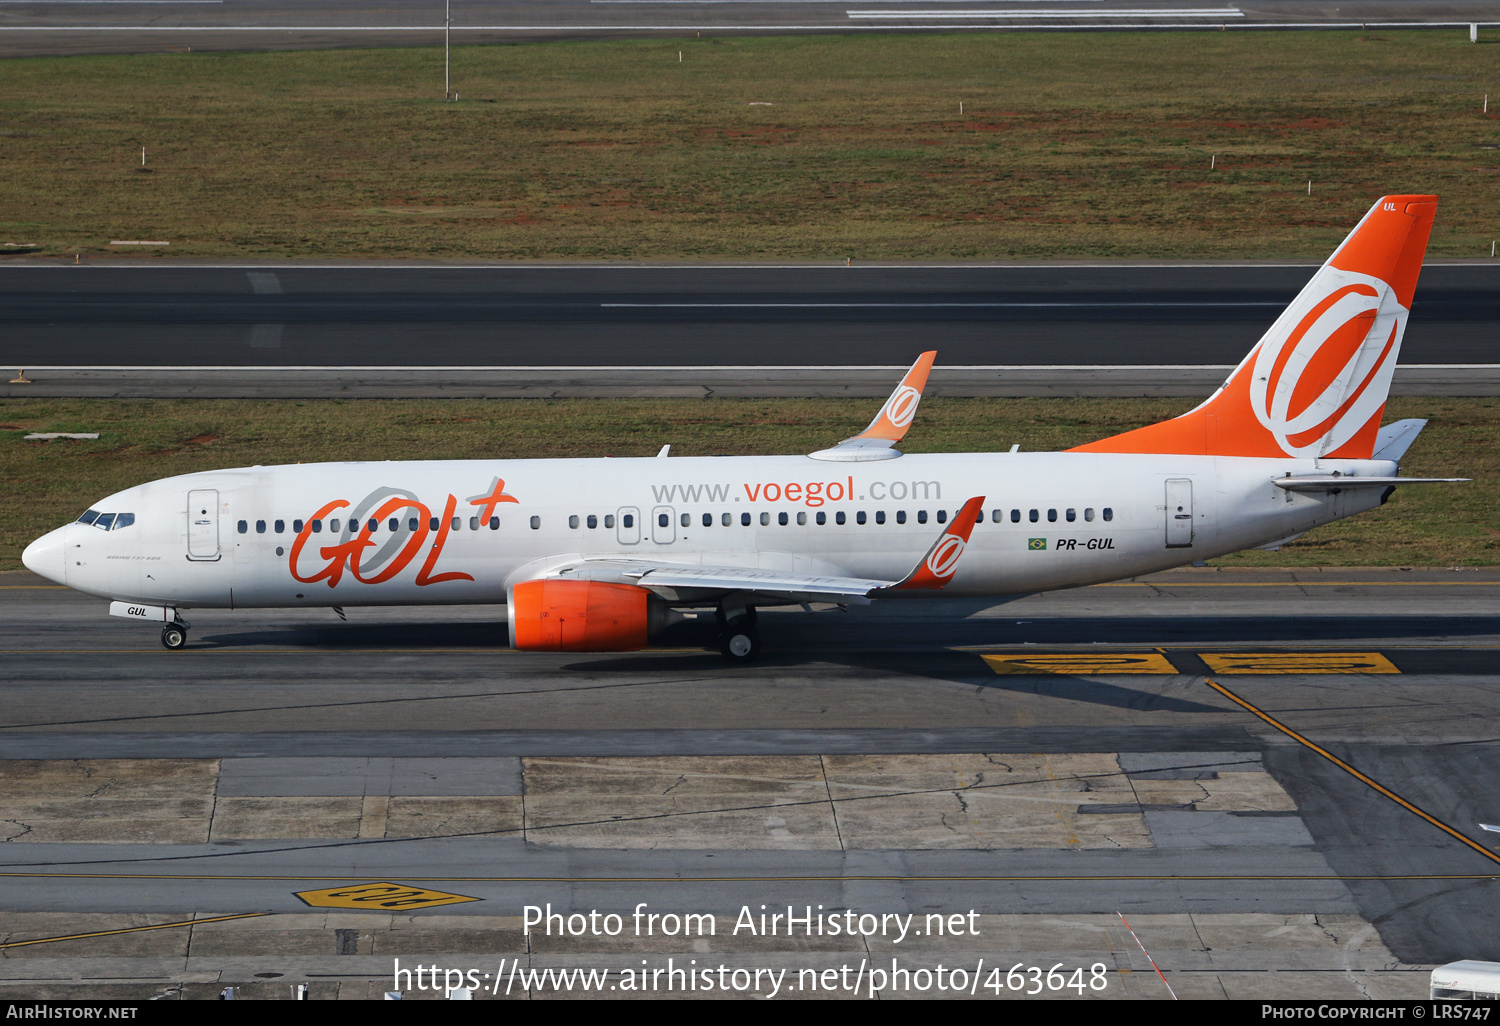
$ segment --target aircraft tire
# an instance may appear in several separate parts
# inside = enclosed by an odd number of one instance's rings
[[[721,651],[725,658],[735,663],[749,663],[759,655],[760,647],[758,635],[753,628],[736,623],[726,628],[721,638]]]
[[[188,638],[186,629],[178,624],[169,624],[161,631],[161,641],[164,647],[170,650],[178,650],[184,648]]]

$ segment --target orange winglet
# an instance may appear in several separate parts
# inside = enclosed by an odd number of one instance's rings
[[[897,442],[902,439],[912,423],[937,352],[929,351],[920,355],[874,419],[864,431],[850,439],[882,439]]]
[[[1437,206],[1437,196],[1397,195],[1380,199],[1208,402],[1176,418],[1074,448],[1077,452],[1370,459]]]
[[[935,590],[943,588],[954,575],[972,531],[983,510],[984,496],[971,497],[956,515],[946,530],[933,545],[907,578],[886,590]]]

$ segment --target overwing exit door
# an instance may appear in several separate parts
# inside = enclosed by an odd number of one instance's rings
[[[656,506],[652,512],[652,541],[658,544],[672,544],[675,540],[675,510],[669,506]]]
[[[1193,541],[1194,531],[1194,523],[1192,484],[1191,479],[1170,479],[1165,482],[1166,496],[1165,527],[1166,547],[1190,547]]]
[[[191,490],[187,496],[188,544],[188,559],[210,561],[219,559],[219,515],[218,494],[216,489]]]

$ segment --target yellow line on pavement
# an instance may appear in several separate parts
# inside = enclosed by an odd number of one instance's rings
[[[1315,752],[1389,799],[1443,831],[1493,862],[1500,864],[1500,856],[1390,790],[1272,717],[1223,686],[1211,680],[1205,680],[1206,684],[1273,727]]]
[[[93,938],[153,930],[191,926],[199,924],[264,916],[274,914],[269,912],[253,912],[143,926],[33,939],[0,944],[0,950],[30,945]]]

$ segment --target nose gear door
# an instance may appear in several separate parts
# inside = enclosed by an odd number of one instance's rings
[[[188,527],[188,559],[198,561],[213,561],[220,559],[219,542],[219,517],[218,494],[217,489],[190,490],[187,499]]]

